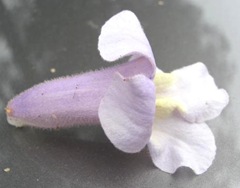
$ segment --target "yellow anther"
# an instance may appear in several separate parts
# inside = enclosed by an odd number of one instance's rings
[[[183,104],[177,100],[173,98],[164,96],[164,91],[168,90],[171,86],[173,86],[176,80],[175,76],[173,74],[169,73],[165,73],[158,70],[157,71],[154,78],[154,82],[156,89],[156,117],[163,119],[168,117],[176,110],[183,112],[185,111],[185,108]]]
[[[156,101],[156,116],[162,119],[163,118],[169,117],[173,112],[176,109],[180,111],[185,111],[184,105],[180,103],[181,102],[175,100],[171,98],[166,98],[166,97],[164,98],[157,98]]]
[[[157,92],[168,88],[175,82],[175,77],[170,73],[166,73],[158,71],[157,71],[154,78],[154,83],[156,87]]]

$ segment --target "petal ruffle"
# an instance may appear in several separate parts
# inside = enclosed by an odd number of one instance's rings
[[[129,78],[123,78],[120,74],[116,74],[115,78],[101,101],[98,114],[100,121],[105,133],[115,147],[125,152],[132,153],[139,152],[149,141],[151,133],[155,110],[155,89],[154,85],[152,81],[146,77],[142,75],[137,75],[133,77]]]
[[[222,89],[218,89],[212,77],[209,73],[205,65],[201,63],[197,63],[171,72],[175,79],[175,82],[172,87],[171,87],[159,95],[157,97],[171,97],[175,100],[180,102],[183,105],[180,111],[183,118],[190,122],[194,122],[198,123],[206,121],[217,117],[228,103],[229,99],[228,95],[226,91]]]
[[[151,47],[138,19],[135,14],[130,11],[125,10],[117,14],[108,20],[103,26],[101,30],[101,33],[99,37],[98,48],[103,59],[107,61],[114,61],[123,57],[131,55],[133,57],[130,59],[135,59],[141,57],[145,57],[152,69],[152,74],[148,76],[152,78],[155,72],[156,67],[154,58]]]
[[[151,156],[154,163],[157,167],[166,172],[170,173],[174,173],[178,168],[182,166],[189,167],[197,174],[201,174],[205,172],[213,162],[215,156],[216,150],[215,142],[214,137],[211,131],[208,126],[204,123],[198,124],[192,124],[183,120],[179,118],[171,118],[162,120],[155,123],[150,141],[148,145]]]

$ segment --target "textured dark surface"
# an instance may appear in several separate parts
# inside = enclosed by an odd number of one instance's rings
[[[117,0],[96,1],[90,0],[37,0],[1,0],[0,5],[0,145],[0,187],[19,187],[17,188],[36,187],[66,188],[71,187],[129,187],[133,188],[172,187],[183,188],[217,187],[236,188],[240,187],[240,118],[239,114],[240,72],[240,29],[239,25],[240,15],[240,2],[236,0],[225,1],[171,0],[162,1],[152,0],[139,1]],[[216,157],[213,164],[207,172],[199,176],[194,175],[190,169],[182,168],[172,175],[163,172],[154,167],[147,149],[137,154],[126,154],[114,148],[108,140],[100,127],[82,127],[56,131],[51,131],[28,128],[17,129],[7,124],[4,112],[4,108],[8,100],[21,91],[47,79],[87,71],[109,65],[101,59],[97,50],[97,41],[101,26],[108,18],[124,9],[129,9],[136,13],[143,26],[151,44],[154,52],[158,67],[165,71],[169,71],[200,61],[204,62],[215,79],[218,86],[225,88],[230,94],[230,103],[220,117],[208,123],[215,136],[218,149]],[[3,170],[8,167],[12,170],[8,173]],[[55,68],[57,72],[51,73],[50,68]]]

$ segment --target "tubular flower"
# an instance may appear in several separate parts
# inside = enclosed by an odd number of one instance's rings
[[[103,59],[111,62],[126,56],[131,56],[130,60],[122,64],[105,69],[73,76],[56,79],[39,84],[23,92],[11,100],[6,108],[6,112],[9,123],[16,126],[30,125],[34,127],[49,128],[57,128],[88,124],[101,124],[106,135],[115,147],[125,152],[131,153],[140,152],[147,144],[154,164],[163,171],[170,173],[174,173],[176,169],[182,166],[190,167],[197,175],[206,171],[212,163],[216,153],[216,149],[214,137],[210,129],[204,122],[218,116],[228,102],[228,95],[226,91],[217,87],[204,64],[198,63],[176,70],[170,73],[165,73],[156,67],[155,60],[149,43],[136,16],[131,11],[122,11],[108,20],[103,26],[99,38],[98,48]]]

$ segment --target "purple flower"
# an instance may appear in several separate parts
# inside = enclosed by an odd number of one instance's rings
[[[147,144],[154,164],[163,171],[170,173],[174,173],[178,167],[183,166],[190,167],[197,175],[206,171],[212,163],[215,156],[216,149],[214,137],[210,129],[204,122],[217,117],[228,103],[228,93],[222,89],[218,89],[203,63],[197,63],[166,74],[157,68],[150,45],[136,16],[131,11],[122,11],[107,21],[101,31],[98,48],[103,59],[110,61],[114,61],[125,56],[131,56],[130,60],[125,63],[101,70],[73,76],[60,78],[39,84],[23,92],[11,100],[6,109],[7,117],[9,123],[18,127],[25,125],[44,128],[63,128],[75,125],[94,124],[101,124],[106,135],[116,148],[129,153],[140,152]]]

